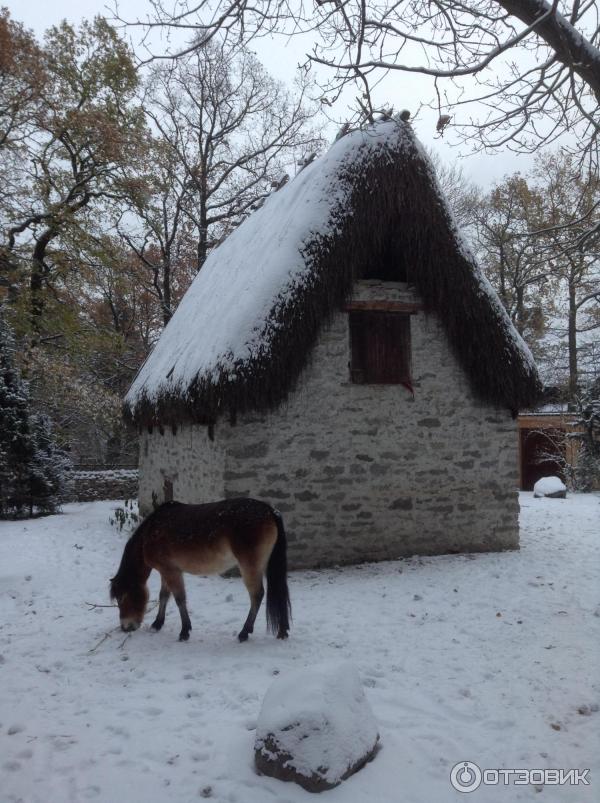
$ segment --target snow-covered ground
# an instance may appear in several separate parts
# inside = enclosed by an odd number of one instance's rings
[[[239,645],[235,636],[247,613],[246,593],[240,579],[186,578],[193,629],[189,643],[178,643],[179,621],[175,606],[168,608],[166,625],[159,634],[144,628],[127,638],[117,629],[117,611],[107,605],[108,578],[116,571],[125,538],[107,524],[113,502],[67,505],[64,514],[27,522],[0,522],[0,802],[44,803],[197,801],[203,798],[234,803],[255,803],[315,800],[299,787],[256,775],[253,769],[254,730],[262,698],[276,674],[322,662],[350,660],[358,669],[379,725],[382,748],[371,764],[322,798],[337,803],[444,803],[448,801],[598,801],[600,790],[600,495],[572,495],[566,500],[538,499],[522,494],[522,548],[520,552],[420,558],[334,570],[293,573],[289,580],[295,617],[289,641],[282,642],[265,633],[263,612],[251,641]],[[483,786],[468,796],[451,789],[449,771],[457,762],[469,760],[484,768],[591,768],[588,787]],[[157,578],[151,578],[151,599],[157,597]]]

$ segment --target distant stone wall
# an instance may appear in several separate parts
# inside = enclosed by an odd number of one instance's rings
[[[479,403],[473,396],[466,376],[458,364],[435,316],[420,313],[411,316],[413,395],[402,386],[352,384],[349,380],[349,335],[347,314],[340,313],[323,333],[297,389],[275,414],[241,416],[235,427],[223,421],[215,429],[215,442],[209,442],[205,427],[183,427],[176,433],[145,435],[142,441],[140,489],[143,506],[152,488],[161,490],[163,476],[176,474],[173,497],[186,501],[248,495],[271,501],[284,515],[292,567],[311,567],[395,558],[408,555],[508,549],[518,547],[518,428],[508,411]],[[402,285],[370,281],[357,284],[355,299],[419,301]]]
[[[116,500],[135,499],[138,494],[138,469],[114,469],[98,470],[73,471],[67,502],[80,502],[100,500]]]

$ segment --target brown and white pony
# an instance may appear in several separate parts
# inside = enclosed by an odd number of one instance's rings
[[[187,640],[192,626],[187,609],[183,572],[202,575],[222,573],[238,565],[250,597],[250,612],[237,638],[244,642],[253,631],[254,622],[264,595],[263,576],[267,577],[267,627],[281,639],[287,638],[291,610],[287,582],[286,538],[281,515],[268,504],[251,498],[238,498],[194,506],[173,501],[161,505],[140,524],[126,544],[117,574],[111,580],[110,595],[119,605],[121,628],[126,632],[136,630],[142,623],[148,599],[147,579],[154,568],[162,575],[158,614],[151,627],[159,631],[164,624],[167,602],[172,592],[179,609],[182,625],[179,640]]]

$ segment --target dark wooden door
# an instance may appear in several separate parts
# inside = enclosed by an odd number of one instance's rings
[[[522,481],[521,490],[532,491],[535,483],[544,476],[557,476],[565,480],[562,462],[561,443],[565,434],[556,430],[520,429],[521,451],[521,475]]]

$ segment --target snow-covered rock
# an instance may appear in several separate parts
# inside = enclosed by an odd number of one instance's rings
[[[534,484],[534,497],[537,498],[545,497],[556,498],[566,498],[567,490],[563,482],[557,476],[543,477]]]
[[[262,773],[286,781],[294,781],[310,792],[317,792],[332,788],[364,766],[374,755],[379,738],[377,723],[368,703],[356,668],[350,663],[335,663],[291,672],[279,677],[267,691],[258,720],[255,747],[256,768]]]

